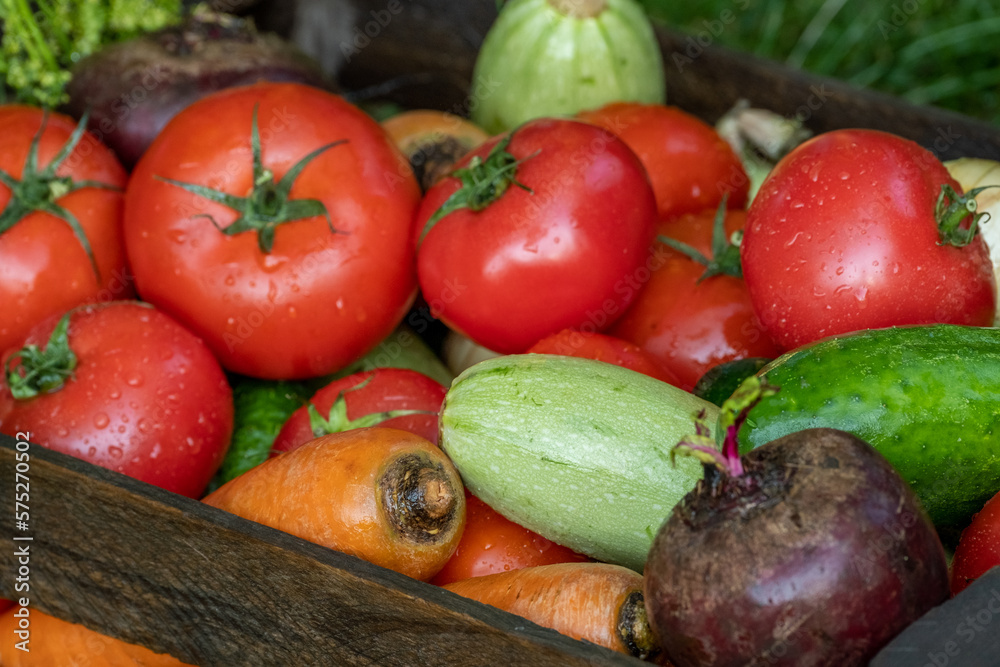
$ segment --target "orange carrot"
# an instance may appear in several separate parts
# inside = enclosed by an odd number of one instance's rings
[[[18,648],[16,644],[22,640],[16,633],[22,625],[21,618],[14,616],[22,608],[14,608],[0,615],[0,663],[5,667],[112,667],[191,667],[168,654],[158,654],[143,646],[127,643],[87,628],[29,608],[27,619],[30,635],[24,651]]]
[[[204,498],[205,503],[324,546],[351,554],[419,580],[429,580],[443,567],[456,548],[465,522],[464,490],[459,475],[448,457],[434,444],[412,433],[384,427],[368,427],[322,436],[267,461],[237,477]]]
[[[451,166],[470,150],[489,138],[488,133],[463,117],[436,110],[417,109],[405,111],[382,121],[382,126],[409,161],[423,190],[427,189],[439,178],[450,170]]]
[[[466,579],[442,587],[455,593],[504,610],[574,638],[586,640],[605,647],[643,659],[658,659],[661,653],[648,623],[644,603],[642,575],[622,566],[600,563],[565,563],[537,566]]]

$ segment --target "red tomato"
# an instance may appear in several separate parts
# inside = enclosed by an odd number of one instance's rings
[[[76,357],[76,367],[60,387],[27,399],[16,399],[12,394],[10,377],[5,373],[0,384],[0,431],[9,435],[28,433],[32,442],[189,497],[199,496],[223,461],[233,426],[233,407],[231,391],[221,367],[203,342],[164,314],[147,305],[130,301],[79,307],[69,313],[67,343]],[[54,345],[50,338],[57,325],[58,316],[40,323],[25,342],[48,350]],[[3,355],[5,365],[20,376],[16,359],[26,360],[24,348]]]
[[[434,443],[438,443],[438,417],[447,389],[435,380],[413,370],[394,368],[378,368],[373,371],[356,373],[334,381],[319,390],[310,400],[320,416],[330,422],[330,427],[317,432],[312,429],[307,405],[298,409],[291,415],[277,435],[272,448],[272,455],[292,450],[321,435],[359,427],[376,425],[408,431]],[[393,416],[384,413],[410,410],[425,411],[431,414],[412,414]],[[342,396],[345,413],[330,412],[336,402]],[[374,423],[351,423],[364,418],[381,420]]]
[[[655,193],[660,219],[667,219],[684,214],[717,208],[728,192],[728,208],[741,209],[746,206],[750,182],[739,158],[732,148],[712,126],[677,107],[633,102],[616,102],[595,110],[581,112],[576,118],[604,128],[616,134],[638,155],[648,173]]]
[[[541,340],[529,349],[527,353],[552,354],[586,358],[613,364],[639,372],[679,387],[681,382],[676,374],[664,366],[654,357],[643,350],[639,346],[625,340],[601,333],[571,330],[567,329]]]
[[[336,95],[300,84],[265,83],[219,91],[192,104],[173,118],[139,161],[130,180],[125,204],[125,238],[139,293],[202,337],[227,369],[247,375],[275,379],[295,379],[329,374],[357,359],[390,334],[405,315],[416,294],[412,222],[421,194],[408,164],[375,121]],[[230,206],[213,202],[166,179],[216,188],[237,199],[254,192],[256,224]],[[276,211],[285,177],[307,154],[339,141],[307,163],[290,186],[287,217]],[[251,129],[256,108],[262,168],[255,177]],[[274,219],[295,218],[274,227]],[[265,250],[273,232],[273,247]]]
[[[753,310],[745,283],[740,278],[729,275],[714,275],[698,282],[707,270],[704,265],[663,244],[659,244],[653,255],[652,269],[635,302],[608,333],[638,345],[676,375],[679,380],[678,386],[690,392],[704,372],[721,363],[749,357],[776,357],[781,351],[763,330]],[[689,245],[711,259],[715,211],[707,210],[697,214],[690,214],[659,224],[659,233]],[[730,210],[725,214],[725,237],[743,228],[746,216],[744,212]]]
[[[482,183],[503,164],[517,182],[499,181],[485,190],[500,193],[491,203],[479,202],[444,215],[426,234],[418,249],[418,273],[421,290],[436,317],[485,348],[501,353],[520,353],[542,338],[566,328],[577,328],[586,323],[604,327],[634,298],[625,281],[647,260],[655,221],[655,199],[641,164],[625,144],[595,126],[569,120],[543,119],[528,122],[508,135],[487,142],[462,159],[453,174],[438,181],[426,194],[418,214],[417,234],[423,234],[428,221],[462,186],[461,175]],[[511,171],[515,159],[521,162]]]
[[[533,566],[571,562],[588,562],[590,558],[551,541],[507,519],[466,490],[466,523],[456,551],[430,583],[441,586],[464,579]]]
[[[121,228],[123,193],[128,176],[113,153],[90,134],[84,132],[74,150],[59,163],[53,175],[45,173],[63,147],[67,146],[77,123],[67,116],[49,112],[37,146],[36,181],[41,193],[35,192],[35,204],[58,205],[76,219],[90,247],[97,266],[97,275],[85,248],[69,223],[49,213],[35,210],[17,219],[0,220],[0,311],[0,352],[22,341],[33,326],[52,315],[59,315],[77,305],[100,300],[125,299],[133,296]],[[25,168],[31,146],[46,116],[41,109],[18,105],[4,105],[0,107],[0,170],[24,188],[18,195],[0,179],[0,212],[9,217],[19,204],[32,208],[31,177]],[[69,186],[69,180],[101,182],[111,189],[86,186],[55,197],[50,193]]]
[[[774,168],[749,208],[747,226],[741,247],[744,275],[755,311],[772,337],[783,348],[793,348],[823,337],[862,329],[914,324],[945,323],[991,326],[996,306],[996,289],[987,248],[980,234],[962,247],[942,243],[934,208],[945,184],[959,191],[959,185],[935,156],[913,142],[888,133],[870,130],[839,130],[817,136],[794,149]]]
[[[956,547],[952,561],[951,582],[952,594],[956,595],[963,590],[973,581],[994,567],[1000,566],[1000,492],[988,501],[981,511],[974,516],[969,526],[964,530]]]

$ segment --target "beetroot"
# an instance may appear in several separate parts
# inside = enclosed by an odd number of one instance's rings
[[[654,540],[644,574],[645,598],[650,622],[668,657],[679,666],[767,665],[836,666],[863,665],[906,626],[949,597],[947,565],[940,539],[911,489],[877,450],[849,433],[832,429],[810,429],[784,436],[739,458],[735,435],[747,411],[759,397],[759,384],[754,376],[748,396],[745,384],[721,425],[727,427],[723,454],[694,440],[680,444],[705,462],[706,476],[673,510]],[[730,410],[745,407],[735,418]]]
[[[74,68],[67,89],[70,99],[64,111],[78,119],[89,109],[88,129],[114,150],[126,167],[131,169],[152,140],[176,113],[198,99],[220,89],[262,81],[293,81],[333,90],[334,86],[317,63],[290,43],[273,34],[257,32],[251,20],[202,9],[194,12],[182,23],[142,37],[106,47],[81,60]]]

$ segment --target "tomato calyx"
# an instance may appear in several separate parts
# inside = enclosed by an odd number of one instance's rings
[[[56,172],[60,165],[72,154],[85,132],[88,115],[84,114],[69,138],[49,164],[43,169],[38,169],[38,147],[47,124],[48,114],[46,110],[39,130],[32,139],[20,181],[0,169],[0,181],[11,190],[10,200],[0,215],[0,235],[9,230],[29,214],[36,211],[47,213],[67,223],[87,254],[96,279],[100,281],[100,273],[89,241],[81,225],[73,213],[58,204],[57,200],[71,193],[84,188],[96,188],[120,191],[116,186],[97,181],[83,179],[75,180],[68,176],[58,176]]]
[[[697,283],[716,275],[726,275],[738,278],[743,277],[740,255],[739,243],[742,237],[742,232],[737,231],[730,238],[726,238],[724,229],[727,206],[728,192],[723,198],[716,212],[713,224],[712,247],[712,257],[707,257],[693,247],[683,242],[664,235],[658,235],[657,240],[697,262],[707,267],[705,272],[698,278]]]
[[[375,426],[392,418],[418,414],[427,415],[438,414],[433,411],[410,409],[389,410],[368,414],[353,420],[348,420],[345,394],[363,388],[373,379],[374,374],[359,383],[339,392],[329,411],[328,417],[324,418],[312,402],[307,404],[311,432],[315,437],[360,428]]]
[[[517,168],[525,161],[537,155],[539,150],[519,160],[506,150],[514,134],[513,130],[495,145],[484,160],[477,155],[472,158],[467,166],[455,170],[450,176],[459,179],[462,184],[437,210],[427,221],[420,235],[420,242],[440,220],[456,210],[466,208],[472,211],[479,211],[484,209],[503,195],[512,184],[533,195],[533,190],[516,179]]]
[[[7,359],[4,366],[6,381],[13,397],[18,400],[27,400],[44,393],[51,393],[60,389],[71,376],[77,365],[77,357],[68,344],[68,328],[71,311],[60,319],[43,349],[33,344],[27,345]]]
[[[263,165],[257,116],[258,110],[256,105],[253,111],[251,135],[251,146],[253,165],[253,186],[249,196],[241,197],[207,187],[163,177],[155,176],[160,180],[219,204],[229,207],[240,214],[234,222],[224,228],[209,214],[199,214],[194,217],[207,217],[219,231],[228,236],[232,236],[249,231],[256,231],[260,251],[267,254],[272,250],[276,228],[282,224],[316,216],[324,216],[331,232],[335,234],[342,233],[334,227],[327,208],[319,199],[289,199],[289,193],[296,179],[310,162],[329,149],[347,142],[342,140],[326,144],[309,153],[287,171],[280,180],[276,181],[273,172]]]
[[[977,203],[975,199],[979,192],[994,186],[985,186],[973,189],[960,196],[953,187],[946,183],[941,185],[941,191],[935,204],[935,218],[938,227],[940,240],[937,245],[951,245],[957,247],[964,247],[972,241],[976,234],[984,215],[989,221],[989,214],[984,212],[977,212]],[[965,228],[960,225],[970,213],[973,221]]]
[[[776,394],[779,388],[754,374],[745,380],[729,399],[724,402],[718,417],[718,432],[722,438],[721,452],[711,436],[711,430],[705,419],[706,414],[703,409],[698,415],[695,424],[695,434],[686,436],[671,449],[670,455],[672,464],[677,454],[691,456],[702,462],[706,469],[706,479],[717,480],[719,471],[724,476],[730,478],[742,478],[745,472],[738,447],[738,432],[751,410],[764,398]]]

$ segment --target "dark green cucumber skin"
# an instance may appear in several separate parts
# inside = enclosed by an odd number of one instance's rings
[[[273,381],[233,375],[230,379],[234,401],[234,427],[230,446],[220,470],[210,484],[207,491],[211,491],[259,464],[267,460],[276,437],[281,428],[294,411],[306,403],[312,394],[304,383],[292,381]]]
[[[758,373],[765,365],[774,359],[759,357],[750,357],[721,363],[706,371],[698,381],[692,391],[695,395],[720,407],[731,396],[744,380]]]
[[[876,447],[911,485],[946,543],[953,542],[971,519],[1000,488],[1000,329],[937,324],[867,330],[825,339],[791,351],[761,369],[759,374],[781,390],[762,401],[752,410],[738,435],[743,452],[793,432],[815,427],[830,427],[848,431]]]

